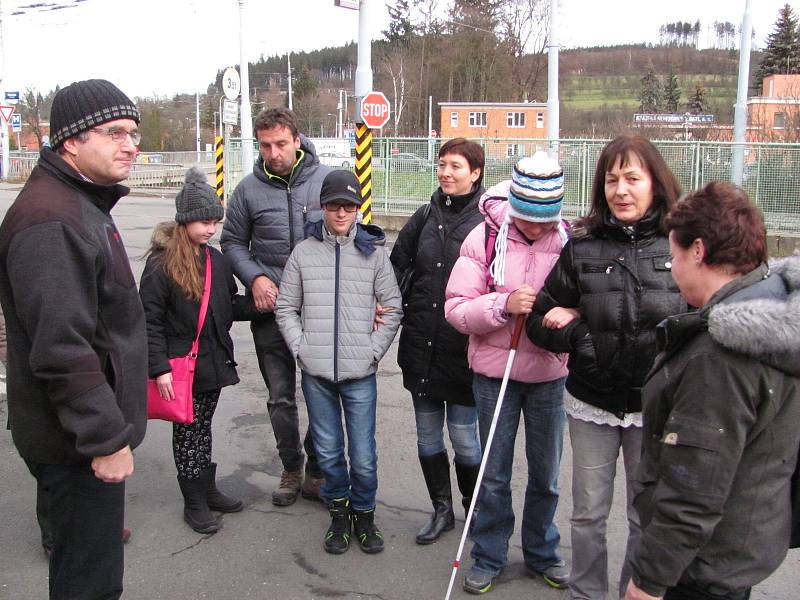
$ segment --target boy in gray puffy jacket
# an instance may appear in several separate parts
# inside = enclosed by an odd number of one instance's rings
[[[360,198],[358,181],[352,172],[335,171],[327,175],[322,185],[320,203],[324,209],[324,219],[306,225],[307,239],[297,245],[286,264],[276,306],[276,320],[287,345],[299,363],[312,434],[325,481],[320,494],[328,504],[332,520],[324,539],[324,549],[338,555],[347,551],[352,530],[364,552],[375,553],[383,550],[382,534],[373,521],[377,486],[377,455],[375,437],[377,392],[375,374],[378,362],[388,349],[399,327],[402,314],[401,296],[387,252],[381,247],[386,239],[380,227],[355,224]],[[344,414],[350,463],[349,470],[344,453],[345,443],[341,420],[342,410]],[[390,309],[376,326],[376,302]]]

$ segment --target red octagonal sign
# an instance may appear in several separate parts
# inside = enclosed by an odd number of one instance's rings
[[[361,118],[366,125],[371,128],[382,128],[388,122],[390,113],[390,105],[388,100],[382,92],[378,91],[371,91],[362,99],[361,106]]]

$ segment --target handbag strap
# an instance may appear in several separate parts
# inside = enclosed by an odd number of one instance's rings
[[[191,353],[196,356],[199,349],[199,340],[207,312],[209,302],[212,279],[212,268],[210,251],[207,246],[205,249],[206,258],[205,265],[205,272],[204,291],[201,303],[198,319],[197,333],[191,349]]]
[[[413,245],[414,251],[414,255],[410,262],[415,262],[419,247],[419,242],[421,235],[422,230],[424,227],[429,217],[431,210],[431,202],[429,202],[423,207],[421,219],[419,223],[415,229],[414,234],[414,241]]]

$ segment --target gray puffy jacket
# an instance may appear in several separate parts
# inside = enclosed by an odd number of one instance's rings
[[[314,146],[305,136],[300,135],[303,158],[295,167],[287,179],[269,174],[264,170],[264,162],[260,155],[251,172],[237,186],[230,199],[226,214],[226,219],[221,237],[221,246],[235,274],[245,286],[250,287],[255,277],[266,274],[276,285],[280,285],[284,265],[295,246],[304,238],[303,229],[306,223],[321,218],[319,199],[322,182],[331,169],[319,163]]]
[[[386,250],[375,246],[383,244],[384,234],[379,227],[355,225],[347,236],[332,236],[319,221],[307,226],[308,238],[297,246],[286,264],[275,311],[278,325],[290,351],[297,359],[301,369],[311,375],[336,382],[363,378],[375,372],[379,361],[388,349],[399,327],[402,316],[402,299]],[[385,323],[373,331],[376,301],[394,310],[383,317]]]

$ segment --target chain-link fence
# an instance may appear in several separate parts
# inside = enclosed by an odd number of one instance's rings
[[[413,138],[375,138],[373,142],[373,208],[376,212],[408,214],[427,201],[438,185],[436,174],[437,156],[442,140]],[[800,144],[746,144],[742,186],[764,212],[770,233],[800,233]],[[729,180],[733,147],[732,143],[680,141],[656,141],[656,145],[686,191],[698,188],[711,180]],[[559,140],[559,160],[565,173],[565,216],[572,218],[587,212],[590,203],[592,182],[597,159],[607,140],[585,139]],[[212,152],[164,152],[140,154],[127,182],[131,187],[180,187],[186,168],[197,163],[211,175],[214,171],[214,157]],[[515,161],[547,147],[548,141],[539,139],[485,139],[476,141],[483,146],[486,157],[484,184],[486,188],[510,177]],[[240,139],[229,140],[225,155],[225,186],[229,195],[243,176]],[[37,153],[11,153],[11,178],[25,179],[35,163]]]

